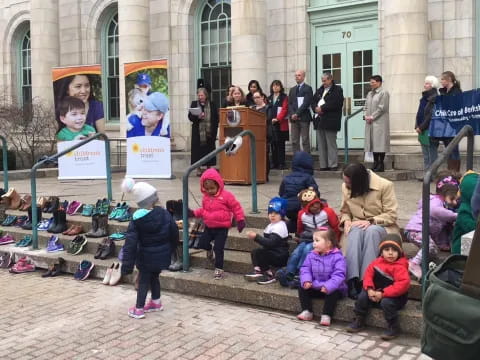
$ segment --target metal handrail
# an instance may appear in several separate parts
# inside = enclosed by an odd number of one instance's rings
[[[237,137],[242,137],[246,135],[250,136],[250,155],[251,159],[250,163],[251,167],[252,209],[251,213],[259,213],[257,203],[257,187],[256,164],[256,147],[255,136],[251,130],[244,130],[232,139],[226,142],[215,150],[211,152],[195,163],[190,166],[185,172],[182,179],[183,187],[183,271],[186,272],[189,270],[189,265],[190,261],[189,256],[189,244],[188,207],[188,181],[190,173],[204,164],[213,158],[219,153],[231,146]]]
[[[5,137],[1,135],[0,134],[0,138],[2,142],[2,146],[3,164],[3,171],[4,191],[7,192],[8,190],[9,185],[8,182],[8,152],[7,141]]]
[[[467,125],[462,128],[445,149],[438,157],[434,163],[426,170],[423,181],[422,200],[422,280],[422,294],[425,290],[425,278],[428,270],[430,225],[429,221],[430,215],[430,208],[429,204],[430,198],[430,184],[432,176],[454,150],[454,149],[464,137],[467,137],[467,161],[466,166],[467,170],[473,170],[473,164],[474,134],[473,128],[469,125]]]
[[[31,207],[32,213],[32,248],[36,250],[38,247],[38,231],[37,227],[38,223],[37,214],[36,187],[36,172],[39,167],[46,163],[54,161],[60,157],[90,142],[99,138],[103,139],[105,144],[106,158],[107,189],[107,197],[109,201],[112,201],[111,167],[110,160],[110,144],[108,136],[102,133],[98,133],[61,152],[46,158],[34,165],[31,170],[31,189],[32,203]]]
[[[344,163],[347,164],[349,163],[349,154],[348,135],[348,123],[350,119],[359,113],[363,111],[362,107],[351,114],[345,117],[344,122]]]

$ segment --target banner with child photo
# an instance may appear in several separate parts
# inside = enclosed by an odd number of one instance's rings
[[[128,63],[124,63],[126,104],[127,170],[126,177],[149,178],[171,178],[171,158],[169,101],[168,92],[167,59]]]
[[[52,75],[54,94],[55,115],[58,128],[56,135],[58,152],[65,150],[83,140],[99,132],[105,132],[104,110],[102,101],[101,65],[86,65],[82,66],[60,67],[52,69]],[[104,141],[94,140],[58,159],[59,179],[93,179],[106,178],[105,151]]]

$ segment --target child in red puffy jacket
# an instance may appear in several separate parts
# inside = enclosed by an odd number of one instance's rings
[[[236,219],[238,232],[241,232],[245,227],[245,218],[243,210],[239,202],[232,193],[224,189],[224,182],[217,170],[210,168],[204,172],[200,179],[201,189],[203,194],[202,207],[193,211],[189,209],[189,216],[192,217],[202,218],[205,225],[205,229],[199,241],[199,247],[203,249],[207,250],[207,258],[215,263],[215,279],[223,279],[224,275],[224,248],[228,235],[228,231],[232,224],[232,218]],[[213,251],[210,242],[214,241]]]
[[[363,290],[359,295],[355,305],[354,311],[356,315],[356,319],[347,329],[348,332],[358,332],[364,328],[365,318],[371,305],[379,306],[383,311],[388,324],[388,329],[381,337],[385,340],[390,340],[398,336],[400,331],[398,321],[398,310],[404,307],[407,301],[408,292],[410,285],[410,278],[408,270],[408,261],[403,252],[400,235],[396,234],[388,234],[379,246],[380,250],[380,256],[373,261],[366,269],[363,280]]]

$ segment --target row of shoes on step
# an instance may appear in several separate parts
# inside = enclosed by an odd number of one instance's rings
[[[41,208],[44,213],[53,213],[58,210],[63,210],[66,214],[71,216],[79,213],[82,209],[83,205],[81,202],[74,200],[69,202],[68,200],[61,201],[58,196],[42,197],[37,198],[37,205]]]

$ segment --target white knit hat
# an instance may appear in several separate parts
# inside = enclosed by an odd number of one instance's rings
[[[153,204],[158,201],[157,191],[155,187],[145,182],[140,182],[136,183],[133,179],[129,178],[125,178],[122,183],[121,187],[123,192],[128,193],[132,193],[133,199],[137,204],[140,208],[148,206]]]

